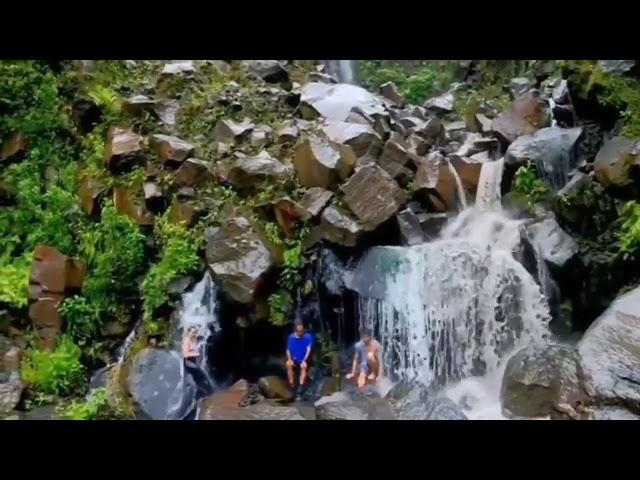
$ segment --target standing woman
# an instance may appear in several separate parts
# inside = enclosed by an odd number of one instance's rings
[[[188,330],[187,334],[183,340],[182,351],[185,361],[190,362],[198,366],[199,366],[201,355],[200,350],[200,346],[197,338],[198,332],[197,328],[195,326],[191,326]]]

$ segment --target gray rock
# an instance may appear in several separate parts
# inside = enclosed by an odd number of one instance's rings
[[[316,218],[322,211],[333,195],[333,192],[318,187],[307,189],[300,201],[300,205],[308,212],[310,218]]]
[[[382,142],[380,137],[371,126],[337,121],[328,121],[323,125],[322,130],[331,141],[341,144],[346,144],[352,148],[356,156],[360,157],[372,151],[376,153],[380,150]]]
[[[569,89],[567,80],[563,79],[559,81],[557,86],[553,89],[552,96],[553,99],[556,104],[566,104],[570,102]]]
[[[135,356],[129,378],[129,389],[134,399],[144,413],[154,420],[177,420],[186,418],[196,408],[196,385],[191,376],[185,373],[182,359],[177,353],[156,349],[144,349]]]
[[[320,218],[319,232],[321,238],[333,243],[349,247],[354,247],[357,243],[358,239],[365,230],[351,215],[335,206],[330,206],[324,209]]]
[[[572,406],[578,401],[584,401],[586,395],[581,386],[577,352],[573,348],[562,345],[548,345],[544,346],[531,346],[519,352],[509,360],[503,378],[501,393],[501,401],[504,411],[509,415],[532,418],[548,416],[559,410],[564,410],[565,405]]]
[[[539,92],[532,90],[514,100],[508,108],[494,119],[491,126],[492,130],[499,136],[505,144],[509,144],[522,135],[531,134],[548,123],[549,117],[547,111],[547,105],[540,97]]]
[[[396,217],[400,231],[403,240],[403,244],[408,246],[417,245],[425,242],[426,239],[420,223],[420,217],[408,209],[406,209],[396,214]]]
[[[514,97],[518,97],[528,91],[535,86],[535,81],[527,78],[522,77],[518,77],[510,80],[509,87]]]
[[[586,392],[599,403],[605,403],[609,405],[624,405],[634,411],[640,411],[640,327],[640,286],[616,299],[611,305],[587,330],[578,345],[578,350],[581,359],[580,364],[584,372]]]
[[[547,127],[539,130],[530,135],[523,135],[516,139],[508,148],[505,157],[505,163],[517,166],[525,165],[529,161],[535,162],[538,169],[556,190],[562,188],[568,180],[569,172],[575,168],[576,163],[575,146],[582,133],[582,128],[565,129],[557,127]]]
[[[331,395],[323,397],[315,403],[317,420],[368,420],[368,413],[366,407],[363,403],[355,402],[347,392],[337,392]]]
[[[297,174],[302,185],[308,188],[317,187],[328,188],[335,187],[340,181],[348,177],[353,170],[356,162],[356,154],[350,146],[338,144],[316,136],[309,136],[298,144],[294,153],[293,162]]]
[[[174,99],[170,99],[161,101],[154,103],[153,110],[160,120],[164,123],[169,126],[174,126],[176,123],[177,115],[179,108],[179,101]]]
[[[592,408],[592,420],[640,420],[640,416],[636,415],[621,407],[611,407],[604,406]]]
[[[165,64],[162,71],[162,75],[172,75],[187,74],[191,74],[195,73],[196,69],[193,60],[180,60],[178,61],[173,61]]]
[[[249,73],[253,74],[269,83],[277,83],[287,81],[289,78],[288,72],[280,62],[276,60],[251,60],[246,62],[247,64]]]
[[[389,100],[394,104],[401,107],[404,103],[404,99],[393,82],[386,82],[380,86],[380,92],[382,96]]]
[[[541,252],[543,258],[552,268],[559,269],[563,268],[580,250],[578,245],[575,240],[560,227],[554,218],[548,218],[540,222],[530,225],[525,229],[529,240],[538,247],[538,251]]]
[[[274,259],[265,241],[251,222],[245,216],[233,216],[226,217],[220,227],[212,227],[205,230],[206,248],[206,260],[222,287],[223,291],[236,301],[240,303],[250,303],[257,287],[263,276],[272,266]]]
[[[635,60],[599,60],[598,64],[603,71],[609,73],[613,72],[618,73],[625,73],[631,70],[635,65]]]
[[[238,122],[228,119],[223,119],[218,121],[214,129],[213,134],[214,140],[224,143],[232,143],[242,136],[251,131],[255,126],[248,117],[243,120],[244,121]]]
[[[397,399],[391,403],[396,416],[399,420],[466,420],[467,418],[460,408],[450,398],[438,396],[421,385],[403,385],[405,386],[395,387],[390,392],[391,397]]]
[[[0,380],[0,415],[4,415],[14,409],[18,404],[20,400],[24,387],[18,372],[13,372],[5,376],[9,377],[4,381]]]
[[[244,188],[252,186],[266,179],[269,179],[282,182],[291,174],[292,170],[290,166],[284,164],[271,156],[266,150],[262,150],[257,156],[247,156],[243,155],[235,160],[228,174],[228,181],[237,188]]]
[[[622,137],[613,137],[605,142],[597,154],[593,165],[595,178],[602,184],[608,187],[610,186],[623,187],[627,185],[631,182],[630,174],[633,167],[640,165],[640,142]]]
[[[455,99],[452,93],[445,93],[445,94],[432,98],[428,100],[424,103],[424,107],[429,110],[437,112],[446,113],[451,113],[454,109],[454,105]]]
[[[300,107],[303,118],[312,119],[322,116],[329,120],[345,121],[352,110],[356,108],[368,115],[376,113],[386,116],[386,111],[380,99],[362,88],[347,84],[339,84],[333,85],[312,82],[303,86],[300,93]]]

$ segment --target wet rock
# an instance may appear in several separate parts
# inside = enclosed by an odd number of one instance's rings
[[[258,381],[258,386],[262,395],[268,399],[277,399],[286,402],[292,401],[294,396],[293,392],[287,381],[277,376],[267,376],[265,377],[261,377]]]
[[[182,163],[182,164],[175,173],[175,179],[177,184],[186,187],[199,186],[210,181],[214,178],[211,173],[209,164],[205,161],[193,158],[189,158]]]
[[[583,401],[587,398],[581,386],[580,372],[578,362],[578,355],[575,349],[562,345],[547,345],[545,346],[531,346],[519,352],[508,361],[504,375],[501,390],[501,401],[504,411],[512,416],[533,418],[559,414],[565,411],[567,406],[572,406],[578,401]]]
[[[578,245],[572,237],[562,230],[555,219],[550,218],[526,227],[527,235],[532,243],[538,247],[538,250],[547,264],[556,271],[563,268],[572,258],[578,254],[580,250]]]
[[[363,227],[351,215],[335,206],[328,206],[322,213],[319,227],[319,231],[322,238],[330,242],[349,247],[355,247],[360,236],[364,231]]]
[[[26,156],[26,137],[21,133],[19,132],[14,134],[4,141],[0,149],[0,163],[9,163],[21,161]]]
[[[133,398],[143,412],[153,420],[178,420],[186,418],[195,408],[196,384],[189,374],[182,375],[183,361],[177,353],[156,349],[144,349],[135,356],[129,378],[129,389]]]
[[[509,88],[514,98],[516,98],[527,92],[535,86],[535,81],[524,77],[519,77],[510,79]]]
[[[393,399],[392,404],[393,409],[396,416],[399,420],[466,420],[467,418],[459,407],[449,398],[437,396],[429,392],[424,386],[399,385],[390,390],[388,396]]]
[[[476,193],[479,179],[482,167],[482,163],[476,162],[469,158],[463,158],[454,156],[449,159],[451,164],[457,172],[464,190],[474,197]]]
[[[171,76],[185,74],[187,75],[195,73],[196,69],[193,60],[180,60],[166,63],[163,68],[161,74],[167,76]]]
[[[282,143],[295,142],[299,135],[299,130],[293,121],[289,121],[282,124],[275,134],[275,139],[277,143]]]
[[[176,124],[178,109],[179,111],[179,101],[174,99],[167,99],[155,103],[153,107],[154,112],[163,123],[169,126],[173,126]]]
[[[308,218],[315,218],[320,214],[333,195],[333,192],[317,187],[307,189],[300,201],[300,205],[305,209],[308,214]]]
[[[432,98],[428,100],[424,103],[424,107],[429,110],[440,113],[451,113],[454,109],[454,105],[455,99],[452,93],[445,93],[445,94]]]
[[[156,134],[151,137],[151,144],[163,164],[175,167],[179,166],[183,162],[194,155],[195,147],[182,139],[175,137],[166,135]]]
[[[267,151],[263,150],[257,156],[241,156],[234,161],[228,174],[228,181],[237,188],[243,189],[251,187],[267,179],[283,181],[291,171],[291,169],[269,154]]]
[[[640,165],[640,142],[622,137],[614,137],[604,143],[596,156],[594,164],[594,174],[596,179],[603,185],[608,187],[611,186],[623,187],[627,185],[632,181],[630,176],[632,169]]]
[[[376,114],[387,115],[382,102],[377,97],[362,88],[353,85],[345,84],[331,85],[311,82],[302,87],[300,94],[300,108],[303,118],[311,120],[322,116],[329,120],[345,121],[352,110],[356,108],[368,115]]]
[[[188,228],[192,227],[197,222],[198,216],[194,207],[188,203],[178,201],[174,201],[171,205],[167,213],[169,222],[176,224],[181,224]]]
[[[113,200],[116,211],[121,214],[129,217],[133,221],[139,225],[153,225],[155,220],[153,215],[144,207],[139,203],[131,191],[125,187],[118,186],[113,188]]]
[[[222,119],[217,122],[213,132],[213,137],[215,141],[226,143],[232,143],[242,136],[246,135],[255,128],[255,123],[254,125],[248,117],[239,122],[228,119]]]
[[[566,104],[570,102],[570,95],[567,80],[561,79],[553,90],[552,93],[552,98],[556,104]]]
[[[302,185],[308,188],[317,187],[328,188],[335,187],[341,179],[346,179],[353,169],[356,159],[354,152],[349,146],[336,144],[315,136],[305,138],[297,147],[294,154],[293,161],[296,171]]]
[[[205,229],[206,249],[206,261],[220,282],[223,290],[234,300],[240,303],[250,303],[263,276],[270,268],[275,261],[265,241],[251,222],[245,216],[237,215],[226,218],[221,226]]]
[[[635,65],[635,60],[599,60],[598,64],[602,71],[609,73],[615,72],[616,73],[625,73],[631,70]]]
[[[458,197],[456,179],[452,172],[453,167],[450,164],[439,152],[435,151],[420,161],[414,181],[416,189],[425,191],[428,195],[434,209],[439,212],[451,211],[456,209]]]
[[[113,128],[108,136],[108,140],[106,144],[104,162],[106,167],[113,173],[124,173],[132,170],[136,167],[142,165],[144,161],[143,148],[144,150],[144,138],[138,134],[118,128]]]
[[[342,188],[345,202],[351,210],[367,228],[374,229],[397,212],[407,199],[407,195],[392,178],[380,167],[373,165],[366,165],[358,170]]]
[[[147,207],[150,211],[154,213],[159,214],[165,209],[166,204],[166,200],[164,195],[162,189],[158,183],[150,181],[148,181],[143,184],[143,190],[145,199],[145,203]]]
[[[350,146],[353,150],[356,156],[360,157],[372,151],[374,152],[379,151],[382,142],[379,135],[370,126],[366,125],[350,123],[338,121],[328,121],[323,125],[322,130],[329,139],[333,142]]]
[[[144,95],[135,95],[125,99],[122,103],[122,108],[124,112],[130,115],[141,115],[143,112],[152,110],[156,103],[155,101]]]
[[[492,123],[492,129],[506,145],[512,142],[522,135],[531,134],[541,127],[544,127],[548,117],[546,110],[546,104],[540,97],[538,92],[534,90],[528,92],[514,100],[510,107],[495,118]]]
[[[16,407],[20,400],[24,386],[21,380],[18,372],[13,372],[9,374],[0,373],[0,415],[5,415]]]
[[[481,133],[488,133],[492,132],[492,128],[493,120],[482,114],[479,113],[474,116],[474,120],[477,130]]]
[[[288,72],[280,62],[276,60],[252,60],[246,62],[247,64],[249,73],[253,74],[269,83],[275,83],[286,82],[289,78]]]
[[[368,420],[368,413],[364,405],[360,403],[357,404],[349,395],[344,392],[339,392],[322,398],[315,403],[317,420]]]
[[[637,415],[630,412],[624,408],[618,407],[611,407],[604,406],[600,407],[591,407],[592,413],[591,419],[596,420],[640,420],[640,416]]]
[[[583,370],[585,379],[585,388],[588,394],[598,402],[610,405],[623,405],[635,412],[640,412],[640,330],[638,326],[640,319],[640,287],[635,289],[617,298],[611,305],[587,330],[577,346],[580,357],[580,364]]]
[[[386,82],[380,86],[380,92],[382,96],[389,100],[395,105],[401,107],[404,105],[404,100],[402,96],[393,82]]]
[[[417,245],[425,242],[425,237],[421,226],[419,217],[409,209],[406,209],[396,214],[396,217],[404,245],[408,246]]]
[[[444,125],[445,133],[447,137],[451,140],[458,142],[462,142],[466,139],[467,127],[465,121],[455,121],[445,124]]]

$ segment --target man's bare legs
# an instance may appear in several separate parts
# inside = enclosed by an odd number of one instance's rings
[[[369,367],[370,374],[368,375],[367,380],[371,381],[375,381],[379,375],[379,364],[377,358],[373,352],[368,352],[367,357],[367,363]]]
[[[287,373],[289,382],[291,387],[295,389],[295,381],[294,362],[291,360],[287,360],[286,366],[287,368]]]
[[[308,367],[306,362],[302,362],[300,366],[300,384],[301,388],[305,384],[307,375]]]

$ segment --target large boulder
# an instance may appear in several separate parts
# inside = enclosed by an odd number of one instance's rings
[[[392,399],[392,405],[396,418],[400,420],[467,420],[466,416],[458,406],[453,401],[446,397],[438,396],[431,392],[421,385],[412,385],[406,382],[401,382],[390,390],[387,396]]]
[[[144,349],[135,356],[129,378],[129,390],[133,398],[143,412],[154,420],[180,420],[185,418],[195,410],[196,404],[195,398],[197,389],[193,378],[185,371],[182,358],[175,352],[156,349]]]
[[[396,85],[392,82],[386,82],[380,86],[380,92],[383,97],[387,99],[393,104],[401,108],[404,104],[404,100]]]
[[[355,154],[350,146],[336,144],[316,136],[312,136],[304,139],[296,148],[293,161],[296,171],[302,185],[308,188],[315,187],[330,188],[334,187],[342,180],[348,177],[353,170],[356,160]]]
[[[375,165],[366,165],[357,170],[343,187],[345,202],[366,228],[373,230],[396,213],[407,200],[407,195],[393,179],[390,175],[381,168]]]
[[[4,373],[0,372],[0,415],[5,415],[16,407],[20,401],[24,386],[17,371],[10,373]]]
[[[321,398],[315,403],[317,420],[368,420],[368,415],[366,405],[362,402],[357,402],[347,393],[342,391]]]
[[[525,77],[518,77],[516,78],[512,78],[509,83],[509,88],[512,93],[514,98],[516,98],[527,92],[535,86],[535,81]]]
[[[504,412],[510,416],[536,418],[570,412],[576,402],[586,400],[586,395],[581,385],[580,371],[578,361],[578,354],[574,348],[562,345],[548,345],[544,346],[531,346],[519,352],[508,361],[504,375],[501,390],[501,401]]]
[[[330,206],[324,209],[320,218],[320,223],[317,229],[321,238],[330,242],[349,247],[354,247],[361,235],[365,230],[359,222],[348,213],[336,206]]]
[[[268,376],[262,377],[258,380],[258,388],[263,396],[268,399],[277,399],[285,402],[289,402],[293,400],[294,394],[288,382],[280,377],[272,375]]]
[[[457,182],[454,173],[454,168],[447,159],[442,156],[438,151],[430,153],[426,158],[421,158],[414,180],[414,185],[416,190],[426,192],[433,207],[436,212],[443,212],[455,210],[457,208],[458,194]]]
[[[640,412],[640,286],[616,299],[611,305],[587,330],[578,345],[578,351],[580,355],[580,364],[583,369],[587,393],[599,403],[611,405],[623,405],[635,412]]]
[[[187,142],[177,137],[159,134],[151,136],[151,145],[163,164],[175,167],[179,166],[183,162],[194,155],[195,147]]]
[[[109,132],[105,148],[104,163],[109,170],[114,173],[121,173],[130,171],[144,162],[144,138],[136,133],[119,128],[112,128]]]
[[[206,248],[206,261],[220,282],[223,290],[234,300],[240,303],[249,303],[253,300],[254,294],[263,276],[271,267],[274,263],[274,258],[266,241],[249,219],[241,215],[229,215],[219,227],[211,227],[205,230]]]
[[[304,117],[308,119],[314,119],[321,116],[329,120],[345,121],[353,109],[357,109],[367,115],[379,114],[386,115],[386,111],[383,104],[379,98],[362,88],[347,84],[328,84],[311,82],[302,87],[300,94],[300,108]]]
[[[500,114],[493,121],[491,127],[494,132],[507,144],[512,142],[522,135],[531,134],[538,129],[543,127],[548,118],[546,110],[546,104],[540,97],[538,91],[532,90],[515,99],[508,109]]]
[[[161,75],[166,76],[191,75],[195,73],[196,69],[195,65],[193,60],[175,60],[166,63],[163,68]]]
[[[331,141],[336,143],[349,145],[353,150],[356,156],[360,157],[372,151],[376,155],[381,146],[381,138],[369,125],[350,123],[339,121],[328,121],[323,125],[322,130]]]
[[[623,187],[627,185],[631,182],[631,172],[633,168],[637,168],[640,164],[640,142],[622,137],[614,137],[604,143],[596,156],[594,163],[594,174],[597,180],[606,187],[610,186]]]
[[[569,173],[576,165],[575,147],[582,133],[582,128],[565,129],[557,127],[549,127],[538,130],[532,134],[519,136],[509,147],[505,156],[505,163],[509,165],[520,166],[534,161],[538,168],[556,189],[562,188],[568,180]]]
[[[475,159],[456,156],[452,156],[449,161],[459,176],[463,189],[473,198],[475,198],[482,168],[482,163],[474,160]]]
[[[227,178],[230,183],[235,187],[241,189],[249,188],[254,186],[258,183],[268,179],[276,183],[283,183],[289,175],[291,168],[270,155],[265,149],[254,156],[241,155],[234,161],[228,173]]]

